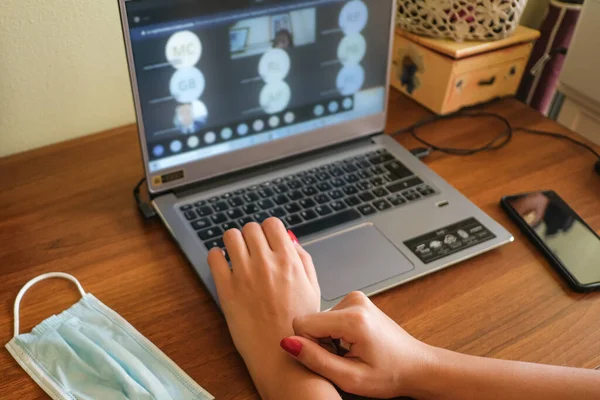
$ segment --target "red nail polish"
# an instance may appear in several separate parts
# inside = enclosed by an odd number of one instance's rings
[[[289,338],[285,338],[279,343],[282,348],[293,356],[298,357],[301,352],[302,348],[302,343],[299,341],[295,339]]]
[[[286,231],[294,244],[299,244],[299,240],[298,239],[295,235],[291,230]]]

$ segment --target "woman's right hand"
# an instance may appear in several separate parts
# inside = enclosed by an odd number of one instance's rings
[[[422,381],[434,359],[432,348],[412,337],[379,309],[361,292],[352,292],[330,311],[297,317],[292,323],[296,336],[282,340],[281,345],[287,352],[312,371],[328,379],[346,392],[362,396],[381,398],[404,396],[417,397]],[[350,346],[350,351],[342,357],[331,353],[318,344],[318,340],[326,338],[340,339]]]

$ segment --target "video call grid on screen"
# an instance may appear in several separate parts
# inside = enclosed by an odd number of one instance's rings
[[[216,5],[195,1],[192,9],[183,7],[187,2],[175,1],[167,9],[148,6],[142,1],[128,2],[128,15],[135,67],[150,162],[150,170],[154,171],[254,145],[383,111],[389,38],[390,2],[373,0],[317,0],[313,1],[273,1],[261,6],[245,7],[239,4],[257,3],[253,1],[236,2],[240,8],[232,11],[231,0],[218,9]]]

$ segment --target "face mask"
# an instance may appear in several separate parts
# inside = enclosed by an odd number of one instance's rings
[[[107,399],[116,400],[134,399],[139,400],[182,400],[213,399],[211,395],[198,385],[170,359],[119,315],[90,294],[86,294],[80,284],[73,276],[62,273],[50,273],[38,277],[28,282],[17,295],[14,307],[14,338],[5,346],[21,366],[52,399],[77,400]],[[76,284],[83,299],[59,315],[52,316],[38,325],[29,334],[19,334],[19,304],[26,291],[36,283],[49,278],[60,278],[69,280]]]

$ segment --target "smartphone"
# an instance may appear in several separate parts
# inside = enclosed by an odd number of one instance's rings
[[[540,191],[505,197],[501,199],[501,206],[545,256],[551,264],[567,281],[574,290],[581,292],[600,289],[600,236],[590,227],[583,220],[555,191]]]

